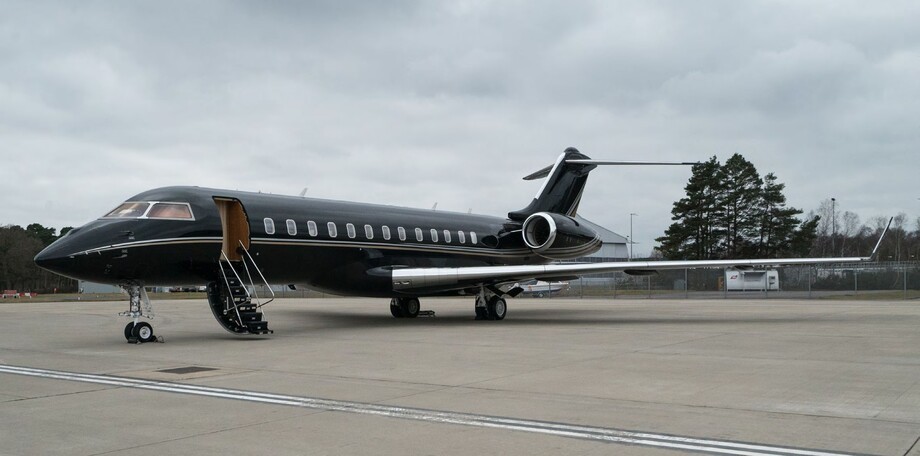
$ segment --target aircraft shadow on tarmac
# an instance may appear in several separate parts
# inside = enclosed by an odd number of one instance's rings
[[[576,326],[609,327],[613,328],[640,325],[732,325],[736,324],[769,325],[820,321],[824,322],[846,320],[840,316],[774,317],[759,315],[744,317],[733,315],[722,318],[689,315],[685,317],[675,318],[671,316],[633,316],[617,315],[615,311],[597,310],[580,310],[564,311],[548,309],[520,309],[502,321],[477,321],[471,316],[453,314],[431,317],[420,317],[413,319],[395,319],[388,315],[338,311],[330,309],[314,309],[292,310],[285,309],[273,313],[271,318],[284,323],[286,334],[295,331],[311,332],[338,329],[372,329],[418,327],[422,328],[441,327],[563,327]]]

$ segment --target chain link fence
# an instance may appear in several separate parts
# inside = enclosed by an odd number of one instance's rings
[[[688,269],[663,271],[647,276],[632,276],[622,273],[595,274],[568,281],[568,286],[557,292],[547,293],[527,293],[526,295],[551,299],[556,297],[577,298],[599,297],[617,299],[661,299],[665,298],[686,299],[806,299],[829,298],[852,299],[920,299],[920,262],[888,262],[882,263],[822,265],[775,268],[776,273],[765,274],[757,271],[744,271],[713,269]],[[762,279],[743,282],[746,274]]]

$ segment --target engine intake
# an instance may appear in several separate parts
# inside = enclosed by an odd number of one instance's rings
[[[587,255],[596,251],[600,248],[601,243],[596,232],[569,217],[559,214],[544,212],[538,212],[527,217],[522,226],[522,233],[525,244],[536,253],[547,258],[558,259],[569,259]]]

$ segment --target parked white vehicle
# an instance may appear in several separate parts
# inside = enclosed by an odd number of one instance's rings
[[[562,281],[550,282],[535,280],[531,280],[531,281],[515,284],[515,287],[521,287],[523,290],[522,294],[530,294],[536,297],[541,298],[566,289],[569,287],[569,283]]]

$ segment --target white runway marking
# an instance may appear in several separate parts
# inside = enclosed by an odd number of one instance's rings
[[[87,374],[13,366],[0,364],[0,373],[73,381],[139,389],[221,398],[279,405],[371,415],[422,421],[511,430],[590,440],[715,454],[749,455],[839,456],[852,454],[817,450],[707,439],[559,423],[432,410],[354,402],[256,392],[104,375]]]

